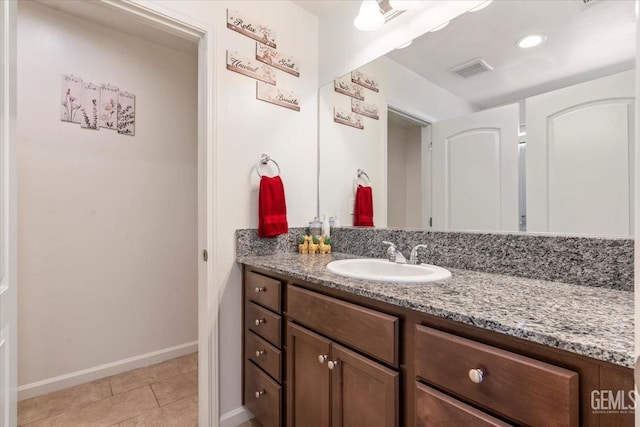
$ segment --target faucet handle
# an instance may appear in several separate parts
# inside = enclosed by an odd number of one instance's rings
[[[419,244],[414,247],[411,251],[410,256],[410,263],[412,264],[416,264],[418,263],[418,259],[417,254],[418,256],[418,250],[422,248],[428,248],[428,245],[424,244]]]
[[[391,242],[387,241],[383,241],[382,243],[389,246],[387,249],[387,256],[390,262],[395,262],[397,249],[395,244]]]

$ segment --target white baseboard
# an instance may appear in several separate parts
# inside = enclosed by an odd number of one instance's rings
[[[235,427],[253,418],[253,416],[245,407],[241,407],[234,410],[228,412],[222,415],[220,419],[219,427]]]
[[[36,382],[23,385],[18,387],[18,400],[22,400],[41,395],[76,385],[125,372],[134,369],[158,363],[184,355],[192,353],[198,350],[198,341],[188,343],[156,351],[141,355],[128,358],[91,368],[81,370],[67,374]]]

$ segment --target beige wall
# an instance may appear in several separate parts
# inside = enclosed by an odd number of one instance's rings
[[[421,162],[422,158],[421,135],[422,127],[415,124],[400,124],[396,120],[389,120],[388,128],[387,147],[388,175],[388,198],[387,221],[389,227],[405,227],[416,228],[422,226],[422,167]]]
[[[18,20],[18,155],[19,363],[19,385],[25,385],[197,340],[197,238],[196,159],[197,137],[197,57],[123,34],[32,2],[20,2]],[[111,83],[136,94],[136,137],[122,136],[111,130],[92,131],[59,120],[61,76],[69,72],[96,83]]]

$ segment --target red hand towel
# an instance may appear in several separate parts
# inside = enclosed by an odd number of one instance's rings
[[[373,227],[373,210],[372,187],[359,185],[356,192],[354,211],[354,226],[366,226]]]
[[[274,237],[288,232],[288,224],[286,214],[286,205],[284,189],[282,181],[279,176],[272,177],[262,176],[260,181],[259,200],[259,226],[258,231],[259,237]]]

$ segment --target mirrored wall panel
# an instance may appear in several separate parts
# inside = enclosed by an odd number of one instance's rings
[[[440,29],[428,31],[407,47],[397,49],[320,88],[319,129],[319,214],[339,215],[342,225],[352,225],[359,187],[371,186],[373,219],[375,227],[414,228],[457,231],[504,231],[599,236],[629,236],[633,234],[633,192],[635,120],[635,2],[603,0],[586,4],[575,0],[533,1],[494,1],[484,9],[464,14]]]

